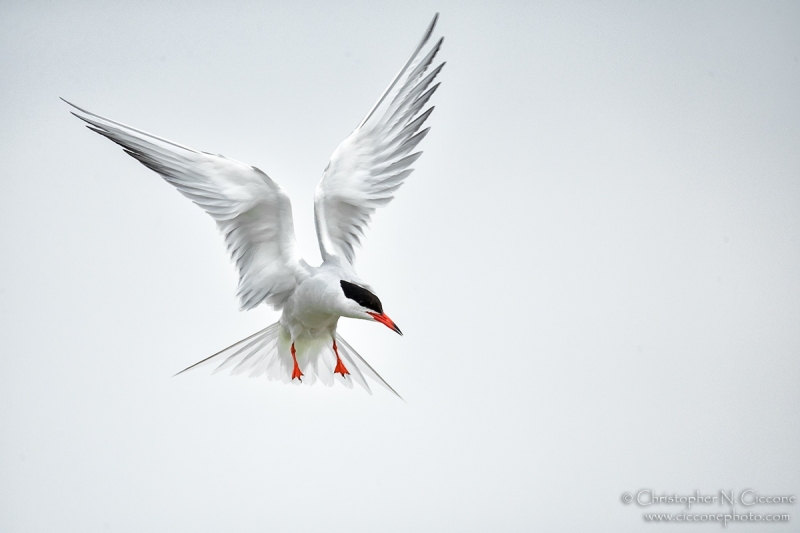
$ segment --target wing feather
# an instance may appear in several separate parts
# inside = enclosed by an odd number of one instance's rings
[[[335,150],[316,190],[315,201],[315,222],[322,258],[327,261],[334,256],[353,266],[356,249],[376,209],[386,205],[394,198],[394,194],[413,170],[411,166],[423,152],[412,153],[429,132],[429,128],[419,131],[434,109],[432,106],[423,111],[440,84],[431,85],[443,68],[443,62],[426,74],[443,44],[442,37],[424,55],[420,55],[431,36],[438,18],[437,14],[409,59],[358,127]]]
[[[281,187],[259,169],[225,157],[195,150],[90,112],[63,100],[75,109],[73,114],[88,124],[88,128],[121,146],[126,153],[160,175],[186,197],[206,211],[216,222],[224,238],[228,251],[238,270],[240,279],[237,294],[242,309],[250,309],[264,302],[277,308],[281,307],[299,282],[308,275],[308,267],[299,255],[294,234],[291,202]]]

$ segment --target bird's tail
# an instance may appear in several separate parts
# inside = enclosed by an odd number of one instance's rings
[[[398,393],[337,333],[336,341],[339,354],[349,373],[345,376],[334,372],[336,365],[336,358],[330,339],[298,339],[295,344],[297,362],[303,375],[302,380],[292,379],[293,360],[291,354],[291,339],[288,331],[278,321],[262,330],[178,372],[175,376],[199,367],[218,364],[213,373],[230,368],[230,375],[247,374],[251,377],[265,376],[270,380],[275,380],[290,383],[313,385],[317,380],[330,387],[337,381],[350,389],[355,381],[371,394],[366,378],[370,379],[400,397]]]

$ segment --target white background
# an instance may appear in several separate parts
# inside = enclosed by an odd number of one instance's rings
[[[800,494],[800,327],[800,5],[795,2],[386,3],[274,2],[5,2],[0,7],[0,531],[237,531],[709,531],[720,526],[644,524],[641,509],[620,503],[620,494],[645,488],[674,494],[752,488],[763,494]],[[297,236],[306,259],[318,262],[311,210],[313,190],[332,151],[360,120],[408,56],[436,10],[447,61],[422,159],[393,204],[377,214],[357,266],[406,335],[401,338],[380,325],[343,320],[339,330],[407,400],[401,402],[386,392],[300,387],[198,371],[170,378],[182,368],[276,320],[274,310],[237,311],[235,274],[212,219],[107,140],[85,129],[57,97],[189,146],[255,164],[279,182],[293,198]],[[778,506],[794,520],[771,531],[797,530],[797,507]]]

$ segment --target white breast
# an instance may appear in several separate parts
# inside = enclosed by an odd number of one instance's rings
[[[338,276],[319,268],[313,275],[302,282],[287,301],[283,309],[281,324],[290,331],[293,338],[317,338],[325,336],[332,338],[338,321],[341,315],[340,302],[342,297]]]

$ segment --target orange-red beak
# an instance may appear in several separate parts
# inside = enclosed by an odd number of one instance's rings
[[[376,321],[383,324],[397,333],[402,336],[403,335],[401,331],[397,326],[387,315],[382,313],[380,314],[372,312],[367,313],[372,316]]]

